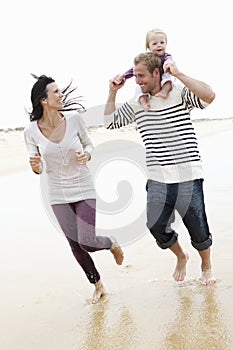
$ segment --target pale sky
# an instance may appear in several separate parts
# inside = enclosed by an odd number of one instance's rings
[[[65,0],[67,1],[43,0],[37,1],[25,0],[15,1],[5,2],[1,10],[0,30],[1,34],[1,92],[2,102],[0,120],[0,128],[24,126],[28,123],[29,119],[24,109],[30,107],[30,91],[35,80],[30,76],[31,72],[38,75],[45,74],[53,77],[61,88],[73,80],[73,85],[78,86],[77,94],[84,96],[84,103],[87,108],[105,103],[108,91],[108,79],[119,73],[122,73],[133,65],[133,58],[139,53],[145,51],[145,36],[147,31],[156,27],[163,29],[167,33],[168,39],[167,52],[171,53],[180,70],[193,77],[202,80],[211,85],[216,93],[216,100],[204,111],[198,111],[197,117],[212,118],[233,117],[230,92],[231,92],[233,51],[231,47],[233,29],[231,4],[230,0],[215,1],[205,0],[198,0],[191,2],[186,0],[148,1],[141,2],[133,1],[113,1],[109,0],[89,1]],[[119,102],[123,102],[134,93],[134,78],[132,78],[122,90],[118,97]]]

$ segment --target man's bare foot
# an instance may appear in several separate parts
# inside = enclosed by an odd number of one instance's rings
[[[186,265],[189,258],[189,257],[187,253],[181,258],[177,258],[177,262],[173,275],[174,280],[178,282],[184,280],[186,273]]]
[[[103,284],[101,280],[100,280],[94,284],[95,288],[95,290],[91,299],[89,300],[91,304],[95,304],[98,303],[98,302],[105,293],[105,290]]]
[[[123,262],[124,258],[124,254],[121,248],[115,239],[112,239],[113,242],[111,247],[110,250],[113,255],[115,260],[118,265],[121,265]]]
[[[156,94],[155,95],[155,96],[160,98],[165,99],[168,97],[168,93],[165,92],[161,90],[162,91],[160,91]]]
[[[207,270],[202,270],[202,277],[201,275],[200,280],[201,284],[205,285],[209,286],[207,285],[212,285],[216,282],[216,278],[215,278],[211,269],[205,269]]]

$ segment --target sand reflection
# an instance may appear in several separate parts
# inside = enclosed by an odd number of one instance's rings
[[[166,334],[160,350],[200,350],[204,349],[213,350],[232,350],[232,341],[230,331],[225,322],[221,306],[216,294],[216,287],[207,287],[196,285],[189,287],[181,285],[177,287],[177,299],[178,303],[175,316],[173,321],[167,325]]]
[[[127,307],[122,306],[118,307],[112,305],[107,301],[103,300],[103,301],[96,305],[90,307],[90,312],[85,322],[84,329],[83,327],[85,333],[83,337],[83,341],[78,348],[78,349],[93,350],[114,350],[131,349],[135,339],[136,328],[132,317]]]

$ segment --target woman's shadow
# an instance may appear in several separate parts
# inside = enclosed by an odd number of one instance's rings
[[[122,306],[110,305],[107,301],[103,299],[97,304],[90,307],[90,313],[85,323],[85,333],[82,338],[82,345],[77,349],[94,350],[109,350],[122,349],[126,350],[131,348],[136,336],[136,327],[133,321],[133,319],[127,307]]]

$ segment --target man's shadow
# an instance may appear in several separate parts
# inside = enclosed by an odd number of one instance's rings
[[[223,313],[217,299],[216,292],[216,286],[211,286],[209,287],[197,285],[189,286],[190,287],[179,285],[181,286],[177,286],[177,296],[178,304],[173,321],[167,325],[166,332],[160,350],[200,350],[204,349],[213,350],[230,350],[233,346],[231,333],[224,321]]]

